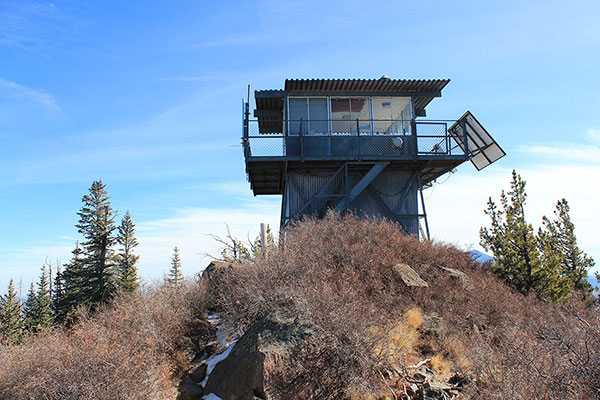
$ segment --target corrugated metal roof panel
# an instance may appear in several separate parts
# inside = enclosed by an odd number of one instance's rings
[[[417,96],[421,93],[428,93],[440,91],[451,81],[448,79],[424,80],[405,80],[397,79],[382,78],[378,79],[287,79],[285,82],[285,92],[288,93],[298,91],[306,92],[315,91],[352,91],[361,92],[384,91],[392,93],[396,92],[407,93],[412,93]]]

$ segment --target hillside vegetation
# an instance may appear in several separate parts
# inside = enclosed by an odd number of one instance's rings
[[[48,332],[20,346],[3,347],[0,356],[0,396],[7,399],[146,399],[175,398],[180,377],[193,360],[210,347],[213,337],[204,316],[205,309],[229,321],[231,339],[240,336],[274,311],[289,315],[319,332],[318,340],[305,340],[283,354],[267,355],[264,361],[264,397],[271,399],[410,399],[416,364],[427,366],[438,382],[458,381],[456,398],[489,399],[596,399],[600,389],[600,332],[597,308],[575,294],[568,302],[556,304],[517,292],[492,273],[488,266],[472,262],[468,255],[449,244],[425,242],[403,234],[396,224],[333,214],[322,220],[306,220],[284,231],[280,245],[264,256],[214,269],[209,277],[174,288],[160,287],[132,296],[121,296],[92,316],[83,316],[71,329]],[[403,277],[402,268],[410,267],[427,286],[409,286]]]

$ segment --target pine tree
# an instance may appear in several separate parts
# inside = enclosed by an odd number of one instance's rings
[[[543,218],[544,230],[540,230],[540,234],[549,239],[552,244],[554,249],[561,255],[560,260],[561,274],[570,281],[575,289],[581,291],[587,295],[591,295],[593,289],[587,279],[589,269],[595,265],[595,261],[591,258],[578,247],[577,240],[574,231],[575,228],[569,214],[570,209],[567,200],[564,198],[557,202],[554,214],[556,219],[552,221],[545,216]]]
[[[52,304],[53,318],[56,323],[63,323],[65,320],[67,311],[66,306],[66,302],[64,288],[64,284],[63,275],[60,269],[61,268],[57,268],[56,276],[54,280],[54,286],[52,296]]]
[[[51,294],[49,289],[50,281],[46,267],[44,263],[38,284],[36,296],[37,298],[37,305],[38,309],[37,314],[38,329],[47,329],[52,323],[52,310],[51,305],[52,301]]]
[[[7,294],[3,296],[0,296],[0,341],[4,343],[11,344],[19,343],[22,337],[23,327],[22,304],[14,288],[13,280],[10,278]]]
[[[32,282],[24,305],[23,312],[24,316],[23,321],[23,326],[25,331],[33,334],[36,330],[37,325],[36,321],[35,314],[37,308],[36,301],[37,303],[37,298],[33,282]]]
[[[544,260],[540,253],[538,239],[535,235],[531,224],[527,223],[525,216],[526,193],[525,188],[526,182],[513,170],[512,175],[511,188],[509,192],[502,191],[500,198],[502,208],[499,209],[490,197],[485,213],[491,218],[491,227],[480,229],[481,245],[487,250],[491,250],[495,258],[494,269],[496,273],[524,294],[528,294],[533,290],[554,300],[558,300],[564,298],[564,280],[562,280],[557,262],[551,258]]]
[[[116,290],[116,279],[113,266],[114,257],[112,247],[115,241],[113,234],[115,229],[114,217],[105,185],[99,180],[93,182],[88,194],[82,197],[83,205],[78,214],[80,218],[76,226],[84,238],[82,245],[86,275],[88,283],[84,296],[85,300],[90,302],[92,308],[96,305],[110,299]]]
[[[64,270],[61,275],[62,279],[63,296],[62,301],[56,303],[57,322],[60,323],[67,321],[72,314],[74,309],[81,305],[86,306],[90,301],[89,294],[91,290],[89,286],[90,282],[88,280],[83,251],[77,242],[75,248],[72,252],[72,259],[64,266]]]
[[[25,328],[28,332],[33,333],[46,329],[51,326],[53,318],[52,319],[51,296],[49,289],[49,282],[48,273],[46,268],[46,264],[43,264],[39,282],[38,283],[37,292],[35,291],[32,283],[25,306],[25,316],[24,320]]]
[[[167,277],[167,283],[172,287],[178,286],[182,283],[184,279],[181,270],[181,261],[179,255],[179,249],[175,245],[171,261],[171,267],[169,273]]]
[[[118,228],[116,240],[120,247],[116,257],[117,263],[117,269],[119,285],[123,291],[131,293],[136,292],[139,286],[137,270],[136,264],[139,260],[139,256],[133,253],[134,247],[138,246],[138,242],[134,235],[135,231],[135,226],[131,218],[129,211],[127,211]]]

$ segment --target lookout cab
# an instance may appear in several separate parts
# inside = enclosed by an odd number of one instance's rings
[[[459,120],[426,120],[426,106],[438,96],[450,80],[395,80],[385,77],[372,80],[321,79],[286,80],[284,90],[258,90],[254,92],[256,108],[251,119],[248,101],[244,106],[243,145],[247,173],[254,195],[282,195],[281,226],[285,226],[295,219],[307,215],[323,217],[329,208],[342,213],[350,210],[358,215],[384,217],[401,224],[408,233],[430,237],[422,191],[438,178],[469,159],[479,171],[502,157],[506,154],[468,110]]]

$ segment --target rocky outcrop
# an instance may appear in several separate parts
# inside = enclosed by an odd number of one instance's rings
[[[266,399],[264,380],[265,358],[282,358],[311,338],[321,333],[311,322],[292,317],[281,311],[273,311],[250,327],[248,331],[238,340],[226,358],[217,363],[209,374],[203,393],[204,397],[212,393],[224,400],[247,400]],[[195,379],[197,384],[202,376],[200,372]],[[191,379],[192,374],[188,374]]]
[[[449,273],[450,277],[456,280],[461,284],[462,288],[466,290],[470,290],[473,289],[473,285],[470,280],[466,274],[456,269],[442,266],[439,266],[439,268],[448,273]]]
[[[417,272],[408,265],[403,263],[399,263],[394,265],[392,269],[407,286],[412,287],[428,287],[428,284],[421,278]]]
[[[226,269],[231,268],[231,264],[224,261],[213,260],[209,264],[200,274],[201,278],[209,280],[213,279],[217,275]]]

